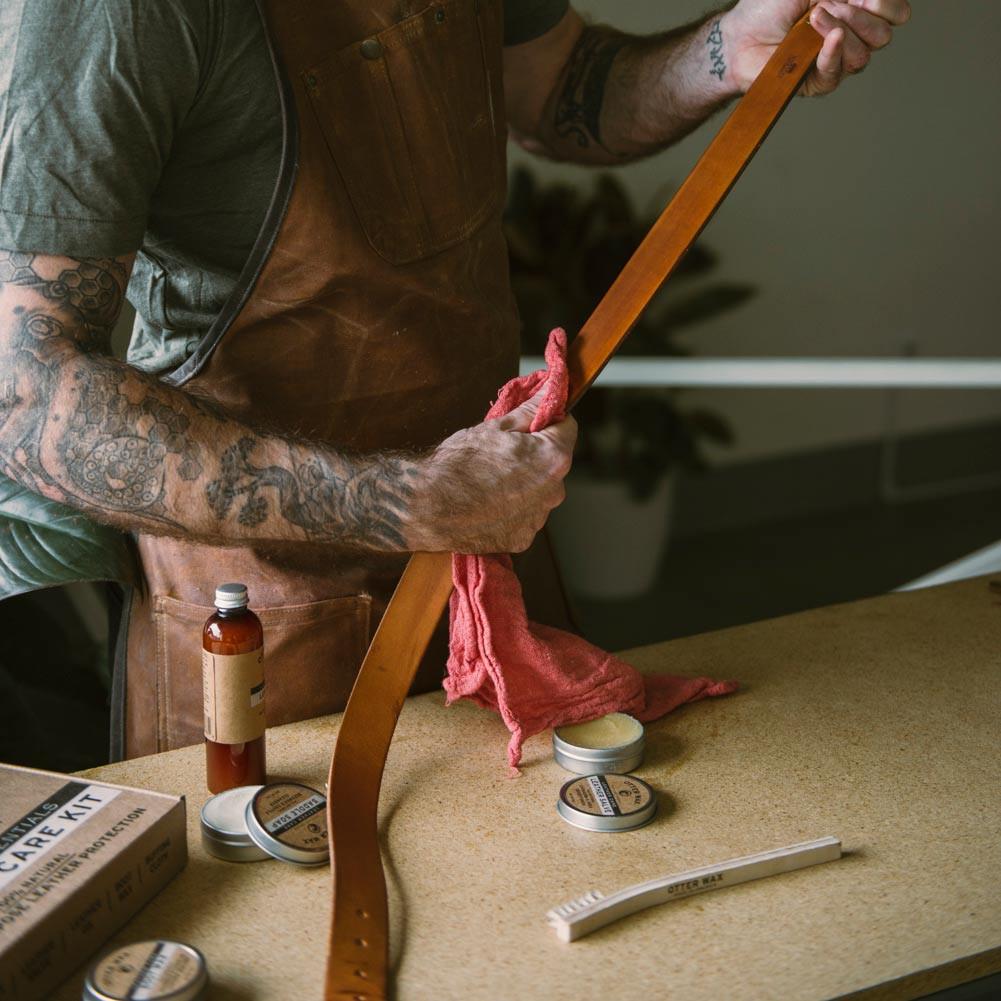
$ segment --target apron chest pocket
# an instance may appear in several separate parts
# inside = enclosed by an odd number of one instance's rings
[[[349,595],[295,605],[254,607],[264,629],[267,726],[274,726],[342,711],[369,643],[370,597],[363,595]],[[201,629],[215,608],[155,595],[153,604],[160,711],[166,730],[166,750],[201,742],[204,736],[202,690]]]
[[[375,35],[351,44],[303,74],[311,105],[368,241],[381,256],[395,265],[427,258],[466,239],[500,208],[504,187],[503,162],[505,141],[497,0],[448,0],[439,2]]]

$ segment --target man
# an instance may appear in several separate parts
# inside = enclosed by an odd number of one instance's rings
[[[340,708],[408,551],[524,551],[562,496],[575,436],[573,420],[530,434],[531,402],[500,422],[478,422],[497,389],[517,368],[517,326],[500,227],[506,132],[548,156],[592,164],[624,163],[676,140],[745,89],[809,0],[745,0],[693,26],[643,39],[588,25],[562,0],[387,0],[322,4],[300,0],[246,0],[19,0],[0,14],[5,90],[0,130],[0,342],[0,460],[5,476],[34,495],[54,522],[64,505],[135,536],[145,583],[133,590],[119,677],[120,753],[146,753],[200,740],[199,629],[218,581],[245,580],[268,636],[268,720],[273,724]],[[811,14],[824,45],[804,93],[826,93],[864,65],[910,15],[907,0],[824,0]],[[127,364],[111,358],[108,339],[127,288],[138,313]]]

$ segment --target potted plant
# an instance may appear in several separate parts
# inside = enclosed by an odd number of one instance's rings
[[[700,442],[730,443],[733,434],[724,419],[710,411],[680,406],[678,391],[666,388],[594,388],[585,395],[575,412],[581,427],[578,448],[565,502],[549,522],[565,571],[576,592],[591,597],[629,597],[646,591],[654,580],[667,539],[675,471],[705,468]],[[542,186],[522,167],[513,174],[505,221],[510,253],[512,287],[522,315],[523,354],[541,355],[548,331],[559,324],[572,334],[580,328],[645,236],[653,220],[640,220],[621,184],[609,174],[599,175],[590,193],[560,182]],[[620,350],[620,356],[677,356],[688,354],[674,340],[678,332],[746,301],[754,291],[749,285],[707,280],[717,260],[703,245],[695,244],[676,271],[674,281],[655,296]]]

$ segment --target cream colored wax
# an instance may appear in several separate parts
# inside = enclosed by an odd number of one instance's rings
[[[627,714],[615,712],[588,722],[560,727],[556,731],[557,735],[566,742],[576,746],[597,749],[614,747],[629,743],[640,737],[643,732],[643,725]]]

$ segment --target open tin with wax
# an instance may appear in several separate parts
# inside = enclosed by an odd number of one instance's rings
[[[645,743],[644,727],[639,721],[625,713],[615,712],[591,721],[556,728],[553,733],[554,758],[564,769],[583,775],[605,772],[622,773],[631,771],[639,766],[643,758]]]
[[[227,790],[209,799],[201,810],[202,843],[208,853],[228,861],[258,861],[273,858],[301,865],[321,865],[329,860],[326,817],[326,797],[316,789],[299,783],[282,782],[268,785],[246,786]]]
[[[226,790],[208,799],[202,808],[200,816],[202,843],[205,850],[214,856],[228,861],[241,862],[261,861],[270,858],[269,854],[251,840],[246,821],[246,809],[249,802],[263,785],[249,785]]]

